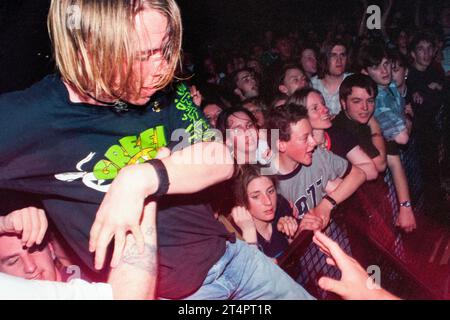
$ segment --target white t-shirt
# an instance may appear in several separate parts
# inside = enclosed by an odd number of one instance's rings
[[[113,300],[112,287],[106,283],[90,283],[80,279],[74,279],[67,283],[51,281],[33,280],[28,280],[1,273],[0,274],[0,299],[3,300]]]
[[[324,97],[325,103],[329,109],[331,115],[337,115],[341,111],[341,107],[339,99],[339,87],[336,92],[334,92],[330,93],[325,87],[320,79],[319,80],[317,76],[313,76],[315,77],[311,78],[311,83],[313,88],[320,91]],[[344,73],[344,75],[343,79],[344,79],[350,75],[352,74],[350,73]]]

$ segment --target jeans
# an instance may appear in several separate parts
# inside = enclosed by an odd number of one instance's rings
[[[315,300],[302,286],[297,283],[269,258],[259,251],[256,247],[250,246],[240,240],[236,240],[236,243],[227,242],[227,246],[224,254],[220,259],[209,271],[201,287],[194,293],[186,298],[188,300],[218,300],[233,299],[252,300],[261,299],[274,300],[278,299],[305,300]]]

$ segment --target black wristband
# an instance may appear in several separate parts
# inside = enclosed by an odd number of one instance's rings
[[[329,195],[325,195],[324,197],[323,195],[323,199],[325,199],[331,203],[333,207],[332,208],[331,210],[334,210],[337,206],[338,205],[336,201],[331,197]]]
[[[168,189],[170,184],[166,167],[164,165],[161,160],[157,159],[153,159],[147,162],[147,163],[151,164],[154,168],[158,177],[158,187],[156,191],[152,196],[158,197],[167,194]]]

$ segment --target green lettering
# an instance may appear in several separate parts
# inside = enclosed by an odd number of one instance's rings
[[[141,151],[141,150],[137,144],[137,137],[135,136],[128,136],[119,140],[119,142],[123,148],[130,157],[132,157]]]
[[[95,166],[93,172],[95,177],[99,180],[108,180],[113,179],[117,176],[119,169],[111,162],[107,160],[100,160]]]
[[[114,145],[109,148],[105,154],[105,157],[108,159],[120,168],[121,168],[125,167],[128,163],[131,157],[126,154],[124,149],[117,145]]]

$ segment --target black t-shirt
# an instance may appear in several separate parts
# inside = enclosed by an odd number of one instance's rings
[[[266,255],[271,258],[278,258],[286,249],[289,245],[287,238],[284,234],[278,231],[277,226],[279,219],[284,216],[293,216],[293,211],[288,201],[281,195],[277,193],[277,206],[274,218],[272,222],[272,235],[270,240],[268,241],[257,232],[257,240],[259,249]],[[242,234],[241,229],[231,220],[234,227],[238,232]]]
[[[118,112],[112,107],[98,106],[70,102],[67,90],[58,76],[50,75],[29,89],[0,96],[1,123],[0,174],[0,189],[15,190],[39,195],[47,213],[67,241],[86,264],[93,269],[93,256],[88,250],[89,232],[99,206],[109,185],[122,167],[134,163],[143,162],[154,157],[158,148],[168,144],[174,131],[181,128],[184,140],[200,140],[208,126],[202,115],[193,104],[187,87],[180,82],[171,92],[158,92],[146,106],[131,108],[125,112]],[[178,298],[186,296],[200,287],[209,269],[223,255],[228,234],[222,225],[213,218],[209,206],[191,202],[181,205],[176,200],[160,206],[157,222],[159,257],[158,295],[167,298]]]
[[[356,137],[348,132],[346,129],[333,125],[332,127],[326,130],[326,134],[328,135],[329,139],[329,148],[326,148],[342,158],[346,159],[347,154],[353,149],[358,146],[358,141]]]
[[[342,128],[344,129],[355,137],[357,138],[358,144],[365,152],[372,159],[378,156],[379,152],[373,144],[372,142],[371,133],[370,127],[367,125],[358,123],[358,122],[350,120],[345,114],[346,113],[342,112],[333,120],[333,127]]]
[[[282,196],[278,194],[277,197],[277,206],[274,219],[272,222],[272,235],[270,240],[268,241],[257,232],[258,245],[263,253],[272,258],[279,258],[289,245],[286,235],[282,233],[277,230],[277,224],[280,218],[286,216],[293,216],[291,207],[288,201]]]
[[[414,122],[415,128],[429,130],[430,126],[435,126],[434,119],[444,101],[444,90],[431,89],[429,84],[436,83],[444,87],[444,79],[440,73],[436,70],[434,66],[430,66],[424,71],[419,71],[413,67],[411,67],[408,74],[407,85],[409,93],[413,94],[417,92],[422,96],[423,102],[421,105],[413,104],[414,109]]]

